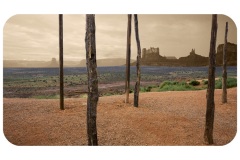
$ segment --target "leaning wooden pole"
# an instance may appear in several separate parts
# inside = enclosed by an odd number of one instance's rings
[[[86,33],[85,38],[86,58],[86,62],[88,77],[88,88],[87,109],[87,124],[88,144],[90,146],[94,146],[98,145],[97,130],[96,122],[97,114],[97,107],[99,95],[98,94],[98,84],[97,71],[96,54],[96,50],[95,29],[95,15],[91,14],[87,14],[89,15],[86,15]]]
[[[138,18],[137,14],[134,14],[135,30],[135,34],[137,46],[137,59],[136,63],[137,75],[137,80],[135,85],[134,96],[134,106],[137,107],[138,107],[139,103],[139,94],[140,88],[141,72],[140,66],[141,54],[141,49],[139,37],[138,24]]]
[[[217,15],[212,15],[212,20],[211,39],[210,44],[209,61],[208,80],[207,97],[206,95],[207,100],[206,115],[206,120],[205,127],[204,140],[209,144],[213,144],[213,130],[214,118],[215,106],[214,99],[215,81],[215,61],[216,47],[217,29]]]
[[[59,68],[60,84],[60,109],[63,110],[64,110],[64,89],[63,74],[63,15],[61,14],[59,14]]]
[[[126,72],[125,87],[125,95],[126,93],[125,103],[129,103],[129,99],[130,83],[130,66],[131,50],[131,23],[132,15],[130,14],[128,14],[128,18],[127,33],[127,43],[126,58]]]
[[[223,54],[223,67],[222,82],[222,103],[227,103],[227,77],[226,64],[227,44],[228,27],[228,22],[226,22],[225,33],[224,41]]]

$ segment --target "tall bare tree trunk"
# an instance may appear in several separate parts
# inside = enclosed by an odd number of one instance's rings
[[[98,93],[98,81],[97,74],[96,51],[95,30],[95,15],[91,14],[87,14],[89,15],[86,15],[86,33],[85,38],[86,58],[86,63],[88,75],[88,89],[87,110],[87,127],[88,141],[88,145],[92,146],[94,145],[98,145],[97,130],[96,122],[97,114],[97,105],[99,96]]]
[[[129,92],[130,88],[129,90],[130,86],[130,66],[131,50],[131,23],[132,15],[130,14],[128,14],[128,19],[127,34],[127,44],[126,59],[126,73],[125,88],[125,92],[126,96],[125,103],[129,103]]]
[[[137,14],[134,14],[135,28],[135,34],[137,46],[137,51],[138,51],[136,64],[137,72],[137,80],[135,85],[134,96],[134,106],[137,107],[138,107],[139,101],[139,92],[140,88],[141,72],[140,67],[141,53],[141,49],[139,37],[138,26],[138,18]]]
[[[228,26],[228,22],[226,22],[225,35],[224,41],[223,56],[223,67],[222,82],[222,103],[227,103],[227,78],[226,63],[226,58],[227,46],[227,42]]]
[[[60,81],[60,109],[63,110],[64,110],[64,89],[63,74],[63,15],[61,14],[59,14],[59,65],[60,71],[59,69]]]
[[[207,98],[206,118],[204,138],[205,140],[208,144],[213,144],[213,130],[214,118],[215,106],[214,99],[215,81],[215,66],[216,60],[215,56],[216,52],[216,47],[217,29],[217,15],[212,15],[212,20],[211,39],[210,44],[209,61],[208,80],[208,86],[206,98]]]

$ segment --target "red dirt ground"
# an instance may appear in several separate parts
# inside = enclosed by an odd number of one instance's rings
[[[100,97],[98,105],[97,120],[97,125],[99,145],[106,146],[148,146],[171,145],[206,145],[203,139],[205,121],[206,101],[206,90],[199,90],[201,91],[157,92],[140,93],[140,100],[138,108],[133,107],[133,94],[130,94],[130,104],[124,104],[125,95]],[[59,109],[59,100],[55,99],[31,99],[9,98],[3,98],[3,113],[4,133],[7,139],[12,143],[18,145],[87,145],[86,116],[86,98],[69,98],[65,99],[65,108],[64,112]],[[229,143],[235,136],[237,129],[237,88],[228,89],[228,104],[221,104],[221,90],[215,90],[215,109],[214,136],[214,145],[223,145]]]

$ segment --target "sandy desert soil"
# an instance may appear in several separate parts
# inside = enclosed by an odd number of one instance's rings
[[[97,122],[99,145],[104,146],[149,146],[172,145],[206,145],[203,139],[205,121],[206,101],[206,90],[199,90],[201,91],[157,92],[140,93],[140,106],[137,108],[133,107],[133,94],[130,94],[130,104],[124,104],[125,95],[100,97],[98,105]],[[4,133],[7,139],[12,143],[16,145],[87,145],[86,122],[86,98],[69,98],[65,99],[65,111],[59,110],[59,100],[52,99],[3,98],[3,121]],[[215,90],[215,106],[214,145],[223,145],[229,143],[235,136],[237,129],[237,88],[228,89],[228,104],[221,104],[221,90]]]

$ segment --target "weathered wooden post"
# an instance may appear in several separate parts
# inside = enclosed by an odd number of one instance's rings
[[[213,144],[213,130],[214,118],[215,106],[214,99],[215,81],[215,67],[216,59],[215,61],[216,47],[217,29],[217,15],[215,14],[213,15],[212,16],[212,20],[211,39],[210,44],[209,61],[208,80],[208,85],[206,98],[207,98],[206,116],[205,131],[204,136],[204,140],[209,144]]]
[[[131,23],[132,15],[130,14],[128,14],[128,19],[127,34],[127,43],[126,58],[126,72],[125,87],[125,92],[126,96],[125,103],[129,103],[129,92],[130,88],[129,90],[130,86],[130,66],[131,50]]]
[[[228,22],[226,22],[225,33],[224,41],[223,54],[223,67],[222,82],[222,103],[227,103],[227,77],[226,64],[227,60],[226,62],[227,42],[228,26]]]
[[[59,68],[60,84],[60,109],[63,110],[64,110],[64,89],[63,74],[63,15],[61,14],[59,14]]]
[[[138,18],[137,14],[134,14],[135,30],[135,34],[137,46],[137,59],[136,63],[137,75],[137,80],[135,85],[134,96],[134,106],[137,107],[138,107],[139,101],[139,92],[140,88],[141,72],[140,67],[141,53],[141,49],[139,37],[138,26]]]
[[[97,105],[99,96],[98,93],[98,81],[97,74],[96,51],[95,30],[95,15],[91,14],[87,14],[89,15],[86,15],[86,33],[85,38],[86,58],[86,63],[88,75],[88,88],[87,109],[87,127],[88,141],[88,145],[93,146],[94,144],[94,146],[98,145],[97,130],[96,122],[97,114]]]

